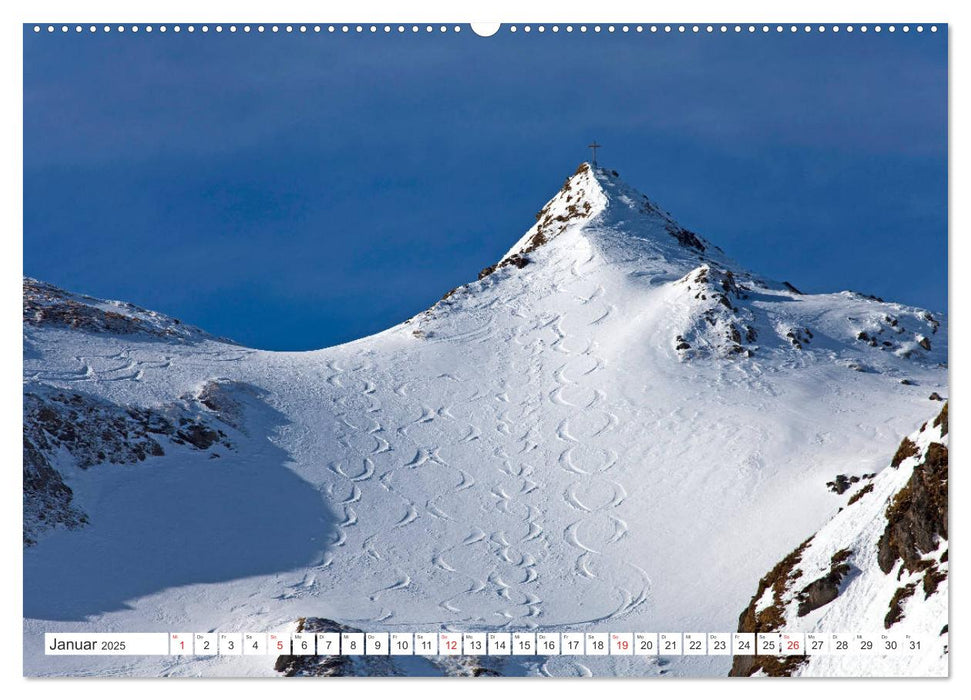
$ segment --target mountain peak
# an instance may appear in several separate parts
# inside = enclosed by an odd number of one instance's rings
[[[608,202],[601,180],[596,170],[588,162],[582,162],[572,176],[568,177],[561,188],[536,214],[536,222],[516,244],[500,260],[499,266],[506,264],[516,264],[524,256],[557,237],[571,226],[584,225],[592,221],[604,210]]]
[[[803,294],[790,284],[768,280],[744,268],[713,244],[683,226],[647,196],[624,182],[616,171],[583,162],[536,215],[536,221],[503,258],[481,271],[478,281],[452,289],[437,304],[414,318],[409,330],[416,338],[444,338],[456,324],[481,323],[495,305],[515,304],[521,320],[529,315],[539,323],[550,315],[562,316],[577,303],[604,312],[595,320],[601,333],[616,319],[624,319],[625,334],[641,324],[640,332],[672,360],[693,361],[710,358],[784,357],[787,363],[799,356],[828,360],[857,373],[883,373],[908,381],[913,365],[944,363],[947,346],[936,339],[941,322],[925,310],[849,294]]]
[[[587,233],[606,230],[626,232],[632,244],[635,240],[650,241],[661,246],[653,246],[653,255],[674,261],[683,259],[691,264],[685,270],[696,267],[700,258],[724,265],[729,262],[719,249],[684,227],[649,197],[623,181],[616,170],[593,165],[586,161],[581,163],[559,190],[536,215],[536,222],[508,251],[496,264],[486,268],[480,274],[480,279],[503,267],[511,265],[521,268],[530,262],[529,254],[572,229],[579,229]]]

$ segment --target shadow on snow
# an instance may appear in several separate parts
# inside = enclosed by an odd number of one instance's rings
[[[249,392],[241,391],[249,434],[234,434],[235,451],[224,451],[221,459],[210,459],[209,453],[175,449],[134,466],[101,464],[78,476],[76,472],[64,474],[77,496],[76,503],[90,514],[90,525],[79,531],[56,531],[24,553],[24,617],[53,620],[82,620],[86,617],[129,607],[129,601],[177,586],[221,582],[304,567],[318,558],[332,540],[336,521],[317,489],[288,469],[289,454],[269,441],[269,436],[286,423],[283,416]]]

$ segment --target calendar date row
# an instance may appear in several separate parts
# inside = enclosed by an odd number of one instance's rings
[[[45,653],[49,655],[146,655],[221,656],[272,655],[372,655],[473,656],[490,655],[549,656],[553,655],[710,656],[872,655],[920,654],[927,649],[928,641],[916,635],[884,633],[741,633],[550,632],[394,632],[296,633],[215,632],[211,633],[45,633]]]

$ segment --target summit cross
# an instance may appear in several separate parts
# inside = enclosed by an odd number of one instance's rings
[[[588,147],[592,150],[592,163],[593,167],[597,167],[596,152],[598,148],[603,147],[594,140]]]

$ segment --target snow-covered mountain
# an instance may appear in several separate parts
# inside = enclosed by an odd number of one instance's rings
[[[924,647],[924,653],[901,656],[856,657],[832,655],[811,655],[804,657],[737,657],[733,666],[732,675],[897,676],[942,676],[947,674],[948,624],[948,414],[946,403],[940,413],[902,441],[887,468],[856,486],[836,516],[782,560],[759,583],[757,593],[740,617],[740,632],[834,632],[839,631],[908,633]]]
[[[310,353],[251,350],[136,307],[79,296],[24,279],[25,503],[25,671],[29,674],[212,675],[277,673],[268,657],[161,659],[43,657],[39,650],[43,631],[291,630],[305,617],[371,630],[731,631],[763,573],[831,518],[846,500],[827,486],[884,471],[897,441],[927,418],[930,393],[946,394],[947,325],[940,315],[851,292],[811,295],[752,273],[608,171],[583,164],[537,215],[537,221],[500,261],[416,317],[373,337]],[[732,664],[729,657],[563,657],[528,659],[505,672],[556,675],[725,675]]]

